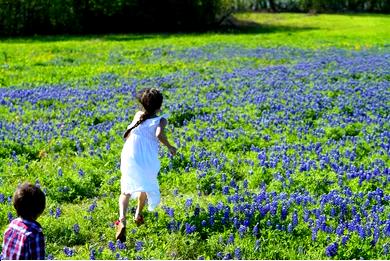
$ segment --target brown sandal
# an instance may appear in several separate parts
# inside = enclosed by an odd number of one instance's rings
[[[139,226],[143,224],[144,224],[144,217],[141,215],[139,215],[138,218],[135,218],[133,219],[137,226]]]
[[[126,227],[122,221],[119,220],[115,222],[116,233],[115,237],[117,241],[118,240],[122,242],[122,243],[126,241]]]

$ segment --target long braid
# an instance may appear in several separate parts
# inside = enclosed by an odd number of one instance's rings
[[[161,107],[162,101],[162,95],[157,89],[153,88],[146,88],[141,91],[137,96],[139,102],[141,103],[144,108],[144,112],[140,117],[140,118],[136,123],[136,124],[127,130],[126,131],[123,136],[126,140],[132,130],[148,119],[154,116],[155,112]]]

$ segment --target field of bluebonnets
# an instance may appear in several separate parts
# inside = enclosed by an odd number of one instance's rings
[[[0,221],[2,232],[15,215],[10,198],[17,184],[26,180],[40,185],[47,196],[47,208],[39,220],[45,231],[48,259],[352,259],[388,259],[390,255],[390,125],[390,45],[389,16],[328,16],[246,14],[240,15],[267,25],[253,31],[192,35],[138,35],[4,39],[0,44]],[[160,150],[162,167],[159,177],[162,195],[161,206],[154,212],[145,213],[146,223],[139,227],[130,223],[125,244],[115,242],[113,223],[117,218],[117,200],[120,190],[120,153],[123,143],[121,135],[138,107],[134,99],[135,92],[146,85],[161,88],[165,97],[163,112],[169,113],[168,137],[179,147],[179,154],[172,159],[164,148]]]

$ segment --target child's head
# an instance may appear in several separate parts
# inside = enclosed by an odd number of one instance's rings
[[[45,208],[46,204],[46,200],[45,195],[40,188],[36,186],[29,183],[24,183],[18,187],[14,194],[13,199],[13,204],[18,216],[24,219],[36,220],[43,212]]]
[[[159,90],[155,88],[144,88],[146,89],[142,89],[137,95],[137,99],[141,104],[146,114],[151,115],[155,114],[157,111],[161,109],[161,107],[163,100],[163,96]]]

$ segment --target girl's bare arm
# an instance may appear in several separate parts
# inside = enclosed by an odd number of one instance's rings
[[[163,118],[161,118],[160,123],[156,130],[156,136],[162,144],[166,146],[171,154],[174,156],[176,153],[177,149],[169,143],[169,142],[165,134],[164,130],[167,124],[167,120]]]

